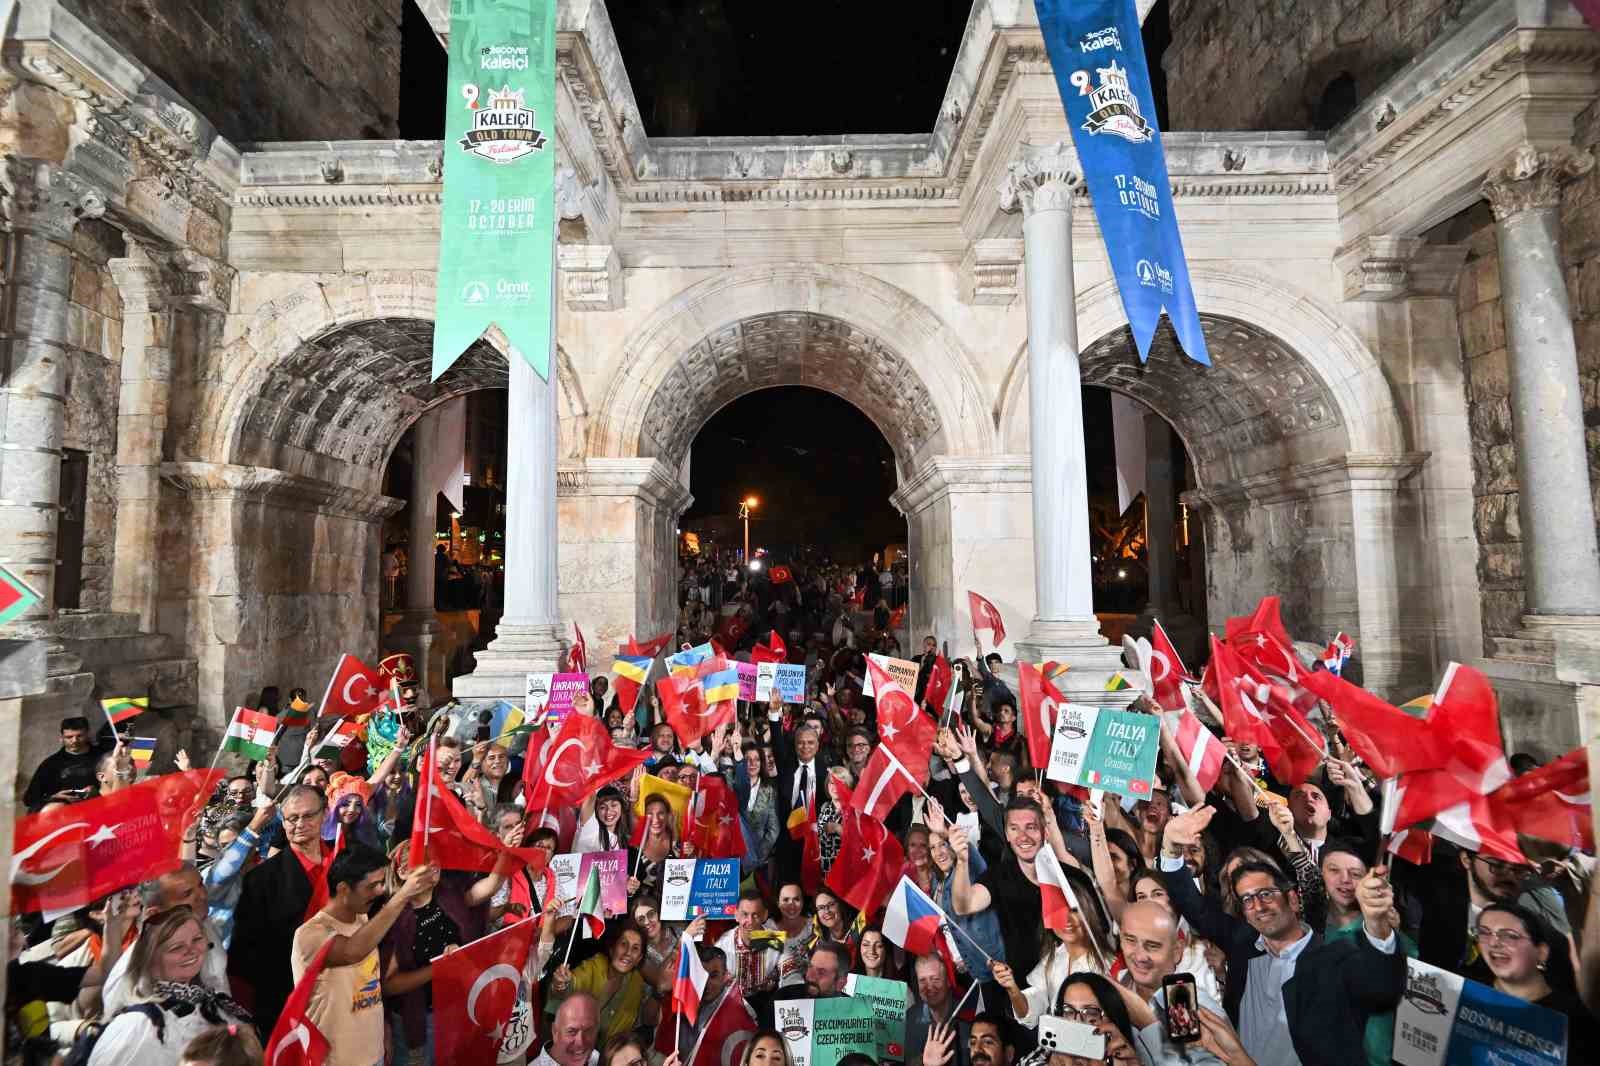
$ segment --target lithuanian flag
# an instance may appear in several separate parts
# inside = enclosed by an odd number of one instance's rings
[[[100,701],[110,723],[114,726],[146,711],[149,705],[148,697],[113,697]]]
[[[280,714],[279,723],[283,728],[309,728],[311,721],[311,704],[297,697],[290,701],[290,705]]]
[[[1121,672],[1117,672],[1110,677],[1104,686],[1104,690],[1110,692],[1122,691],[1132,687],[1130,682],[1125,678]]]

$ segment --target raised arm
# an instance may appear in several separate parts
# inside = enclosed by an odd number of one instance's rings
[[[988,909],[993,901],[986,886],[972,882],[969,869],[969,840],[966,831],[958,826],[952,826],[949,835],[949,844],[955,860],[955,866],[952,877],[952,900],[956,913],[960,915],[973,915]]]
[[[383,938],[403,911],[412,905],[413,900],[434,889],[439,879],[439,868],[429,865],[414,868],[380,911],[363,925],[358,932],[349,936],[335,935],[325,964],[330,967],[351,966],[361,962],[377,949]]]

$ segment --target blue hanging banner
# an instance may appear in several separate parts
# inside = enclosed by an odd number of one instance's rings
[[[1210,365],[1173,206],[1170,181],[1160,139],[1135,0],[1035,0],[1041,28],[1084,175],[1141,361],[1146,361],[1163,309],[1169,315],[1181,347],[1192,360]]]

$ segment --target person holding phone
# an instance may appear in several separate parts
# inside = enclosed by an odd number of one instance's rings
[[[1119,987],[1137,1031],[1134,1038],[1147,1061],[1158,1066],[1183,1063],[1240,1066],[1253,1062],[1239,1047],[1236,1054],[1225,1055],[1207,1043],[1202,1017],[1208,1011],[1236,1046],[1238,1041],[1226,1019],[1222,1005],[1201,990],[1192,974],[1176,971],[1182,953],[1176,916],[1166,905],[1153,899],[1129,903],[1124,909],[1118,941],[1126,967],[1125,984]]]

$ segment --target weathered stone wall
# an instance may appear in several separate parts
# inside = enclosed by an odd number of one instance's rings
[[[123,238],[118,229],[93,219],[79,224],[73,239],[74,256],[68,312],[69,349],[66,379],[66,414],[63,447],[89,453],[80,609],[108,610],[111,602],[112,562],[117,507],[116,420],[119,399],[122,346],[122,301],[106,262],[123,254]]]
[[[198,109],[233,143],[351,138],[393,138],[398,136],[401,0],[75,0],[80,15],[146,65]]]
[[[1172,42],[1163,61],[1168,77],[1170,126],[1176,130],[1296,130],[1314,128],[1320,102],[1331,81],[1348,73],[1356,101],[1364,98],[1438,36],[1445,25],[1473,4],[1473,0],[1263,0],[1247,4],[1232,0],[1170,0]]]

